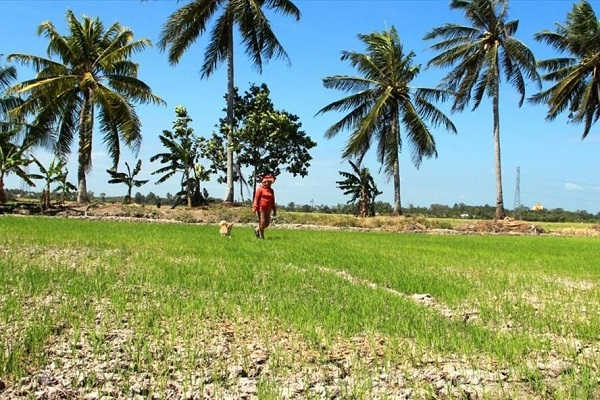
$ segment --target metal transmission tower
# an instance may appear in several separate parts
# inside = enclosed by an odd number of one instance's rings
[[[520,190],[520,167],[518,166],[516,170],[516,185],[514,203],[513,207],[513,211],[516,215],[521,205]]]

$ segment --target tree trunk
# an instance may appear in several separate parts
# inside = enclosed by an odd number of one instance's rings
[[[43,193],[43,208],[44,210],[48,210],[50,207],[50,191],[49,189],[45,189]]]
[[[369,203],[369,199],[367,191],[363,191],[359,205],[359,217],[364,218],[368,217]]]
[[[227,108],[227,121],[228,127],[226,148],[227,156],[227,174],[226,179],[227,189],[224,201],[226,203],[233,203],[234,199],[233,165],[233,151],[234,129],[234,97],[235,93],[234,80],[234,64],[233,41],[233,16],[229,16],[228,46],[227,52],[228,74],[228,85]]]
[[[506,214],[504,207],[503,200],[502,180],[501,159],[500,136],[499,104],[499,96],[498,81],[497,81],[493,98],[493,119],[494,141],[495,163],[496,198],[496,204],[495,219],[501,219],[505,218]]]
[[[3,204],[7,202],[7,198],[5,190],[4,181],[3,177],[1,175],[0,178],[0,204]]]
[[[93,118],[89,101],[89,93],[85,92],[80,117],[79,137],[78,168],[78,182],[77,203],[89,203],[90,200],[87,191],[86,174],[88,169],[91,165],[92,143],[92,118]]]
[[[402,215],[401,201],[400,192],[400,176],[399,159],[396,159],[393,166],[394,193],[394,202],[393,215],[398,216]]]
[[[393,215],[398,216],[402,215],[401,200],[401,194],[400,171],[399,162],[400,140],[399,115],[396,109],[393,116],[394,121],[392,125],[392,129],[396,132],[392,132],[392,137],[396,140],[393,144],[395,147],[394,155],[395,153],[395,159],[393,165],[394,196],[394,202]]]
[[[189,174],[186,174],[186,188],[187,206],[188,208],[192,208],[193,204],[193,198],[192,187],[190,178]]]
[[[126,198],[124,202],[126,204],[130,204],[132,200],[132,187],[130,186],[128,186],[128,190]]]

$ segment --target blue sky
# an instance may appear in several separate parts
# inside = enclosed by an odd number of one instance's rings
[[[406,51],[416,52],[414,62],[423,66],[413,86],[434,88],[446,71],[424,68],[434,54],[422,37],[432,28],[447,23],[464,23],[461,13],[449,10],[449,0],[294,0],[303,15],[299,22],[274,14],[269,14],[273,29],[291,59],[291,65],[281,60],[270,60],[260,76],[241,49],[236,47],[235,82],[243,93],[251,84],[268,84],[275,108],[299,115],[303,130],[317,143],[307,178],[299,178],[283,173],[275,185],[278,204],[341,205],[348,200],[336,186],[340,171],[351,171],[351,166],[340,158],[348,133],[342,133],[332,140],[325,139],[322,133],[342,116],[331,114],[315,116],[319,109],[346,94],[322,87],[322,78],[332,75],[356,73],[340,57],[342,50],[364,51],[356,35],[396,27]],[[518,97],[511,86],[503,85],[500,104],[503,187],[505,207],[512,210],[515,201],[517,168],[520,167],[520,198],[523,205],[530,207],[539,202],[547,208],[600,212],[600,125],[596,124],[587,138],[581,141],[582,126],[566,124],[566,114],[551,123],[545,121],[546,108],[525,104],[518,109]],[[424,160],[418,170],[410,161],[411,150],[406,141],[400,157],[402,205],[423,206],[462,203],[473,205],[495,204],[495,190],[491,104],[485,100],[477,110],[450,115],[448,103],[439,105],[452,119],[458,130],[456,136],[440,129],[433,131],[439,157]],[[167,106],[139,106],[138,110],[143,126],[143,143],[138,157],[124,150],[118,170],[125,170],[124,161],[133,165],[138,158],[143,160],[141,178],[151,181],[138,190],[143,193],[153,192],[160,196],[178,191],[178,177],[156,186],[157,176],[150,173],[160,166],[149,161],[150,156],[163,151],[158,139],[163,129],[172,129],[175,107],[180,104],[187,108],[196,134],[209,137],[223,113],[227,84],[225,64],[207,80],[200,80],[199,72],[207,40],[201,37],[175,66],[168,65],[166,55],[155,46],[132,58],[140,64],[139,77],[167,102]],[[80,19],[82,15],[101,18],[106,27],[116,21],[132,29],[137,39],[148,38],[156,45],[162,27],[168,16],[184,3],[173,0],[142,1],[138,0],[0,0],[0,54],[21,53],[45,56],[47,40],[36,35],[38,24],[50,20],[65,35],[65,11],[70,8]],[[565,0],[510,0],[509,20],[519,19],[519,28],[515,36],[530,47],[538,59],[557,57],[552,48],[533,40],[534,33],[547,29],[554,30],[554,23],[563,23],[573,3]],[[96,194],[125,195],[125,185],[108,185],[110,161],[99,139],[93,144],[93,169],[88,176],[88,189]],[[393,204],[393,186],[379,170],[375,157],[367,157],[364,165],[370,169],[382,194],[378,199]],[[226,186],[212,181],[204,184],[212,197],[223,198]],[[19,80],[33,78],[33,71],[18,65]],[[74,154],[69,161],[70,181],[76,182]],[[8,177],[7,188],[18,188],[22,184],[13,176]],[[52,155],[36,150],[37,157],[49,164]],[[600,14],[600,1],[590,1],[593,8]],[[528,96],[538,91],[532,83],[527,89]]]

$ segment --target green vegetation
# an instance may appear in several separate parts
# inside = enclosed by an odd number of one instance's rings
[[[464,25],[450,23],[434,28],[424,36],[424,40],[440,40],[430,47],[438,53],[426,65],[444,68],[451,66],[452,70],[442,79],[440,86],[455,93],[452,106],[452,112],[461,112],[470,105],[472,110],[478,109],[484,96],[490,97],[492,102],[496,195],[496,207],[495,218],[502,219],[507,215],[504,206],[502,187],[502,177],[500,143],[500,81],[510,84],[519,95],[519,107],[525,100],[526,81],[531,81],[541,88],[540,78],[536,69],[536,62],[534,54],[522,41],[514,37],[519,26],[519,20],[508,20],[509,0],[483,0],[465,1],[455,0],[450,2],[450,9],[460,11],[468,24]]]
[[[348,113],[326,130],[325,137],[330,139],[347,129],[351,131],[342,155],[343,159],[355,159],[360,163],[368,152],[373,142],[377,142],[377,159],[386,175],[394,180],[394,215],[401,215],[399,154],[405,142],[411,148],[413,164],[418,168],[424,158],[438,157],[435,142],[430,129],[440,127],[453,133],[458,132],[452,122],[432,101],[444,101],[450,98],[453,93],[442,89],[416,88],[411,85],[420,72],[420,66],[414,65],[415,51],[404,51],[397,29],[393,26],[388,30],[366,34],[359,34],[358,38],[368,50],[365,54],[355,51],[343,51],[341,61],[348,61],[358,72],[357,76],[340,75],[328,76],[323,79],[324,87],[343,91],[350,94],[323,107],[316,115],[334,111]],[[405,136],[404,143],[401,136]]]
[[[23,81],[11,87],[10,91],[24,96],[24,102],[9,111],[20,119],[33,116],[26,134],[27,140],[32,146],[45,145],[54,149],[55,155],[62,160],[70,155],[74,144],[78,142],[78,202],[88,202],[86,177],[92,163],[92,147],[94,126],[101,137],[116,170],[123,144],[134,152],[138,151],[142,141],[141,124],[135,108],[137,104],[167,104],[152,92],[151,88],[138,78],[138,66],[130,57],[152,45],[148,39],[134,40],[133,32],[116,21],[106,29],[100,19],[84,16],[79,21],[71,10],[66,10],[67,35],[62,35],[51,21],[46,21],[38,26],[38,35],[48,38],[47,55],[55,59],[20,53],[10,54],[7,59],[34,68],[37,74],[34,79]]]
[[[343,376],[335,379],[323,372],[324,391],[336,386],[344,398],[369,398],[377,389],[395,393],[394,378],[418,395],[449,393],[459,395],[461,390],[480,390],[492,398],[508,397],[596,398],[599,393],[600,268],[596,258],[600,238],[537,236],[419,235],[377,232],[319,231],[271,229],[268,241],[255,241],[250,226],[236,226],[231,239],[221,238],[215,225],[162,224],[3,216],[0,231],[0,332],[0,373],[9,383],[50,365],[57,370],[73,363],[73,359],[105,366],[119,345],[119,357],[126,357],[115,370],[129,382],[143,373],[154,377],[147,393],[165,397],[170,383],[177,376],[194,388],[201,386],[223,394],[244,376],[253,378],[261,398],[279,398],[291,375],[302,382],[303,398],[319,397],[312,371],[344,370]],[[102,392],[106,376],[83,372],[84,376],[72,383],[76,387]],[[232,376],[231,368],[238,365],[245,373]],[[381,387],[372,383],[386,374]],[[203,384],[195,381],[199,370],[203,376]]]
[[[235,97],[234,70],[234,31],[238,28],[241,35],[242,44],[253,65],[262,73],[263,63],[275,58],[289,59],[286,52],[278,40],[265,13],[268,10],[300,20],[300,10],[289,0],[276,0],[265,3],[256,4],[238,0],[234,0],[223,3],[219,1],[210,0],[208,1],[193,1],[185,5],[169,16],[161,31],[158,47],[168,52],[168,60],[173,65],[178,64],[182,56],[199,37],[205,36],[208,22],[215,17],[215,25],[211,30],[209,41],[204,54],[204,60],[201,70],[201,78],[209,78],[221,64],[227,61],[227,77],[228,81],[226,119],[229,125],[226,142],[227,158],[226,175],[227,191],[225,202],[234,202],[234,158],[233,149],[235,133],[234,120],[234,101]]]

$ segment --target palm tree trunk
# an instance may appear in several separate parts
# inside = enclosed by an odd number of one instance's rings
[[[92,117],[88,91],[84,95],[81,111],[80,122],[78,164],[78,182],[77,203],[89,203],[89,197],[87,192],[86,173],[91,164],[92,144]]]
[[[398,158],[394,161],[393,168],[394,192],[394,202],[393,215],[398,216],[402,215],[401,201],[400,192],[400,175],[399,160]]]
[[[398,216],[402,215],[401,200],[400,172],[399,161],[400,140],[400,136],[399,119],[398,110],[394,110],[392,117],[394,121],[392,125],[392,137],[394,141],[395,151],[395,159],[393,163],[394,196],[394,202],[393,215]]]
[[[502,177],[501,166],[500,132],[499,103],[499,95],[498,84],[496,84],[495,93],[493,97],[493,117],[494,141],[495,163],[496,196],[496,204],[495,219],[503,219],[506,215],[503,202]]]
[[[227,54],[228,72],[228,87],[227,110],[227,119],[228,127],[226,149],[227,155],[227,174],[226,178],[227,190],[224,202],[227,203],[233,203],[234,199],[233,165],[233,150],[234,128],[234,97],[235,93],[234,80],[234,68],[233,37],[233,15],[229,15],[229,21],[228,44]]]
[[[43,193],[43,208],[44,210],[48,210],[50,207],[50,189],[48,188],[46,188]]]
[[[0,176],[0,204],[2,204],[6,203],[7,199],[4,182],[3,176]]]

